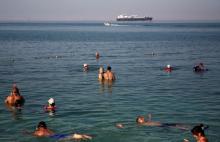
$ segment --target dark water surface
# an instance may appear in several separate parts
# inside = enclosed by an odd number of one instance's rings
[[[36,138],[23,133],[23,131],[34,131],[38,121],[45,121],[50,128],[59,134],[67,134],[76,132],[94,135],[93,142],[182,142],[184,138],[194,141],[190,132],[173,128],[153,127],[140,127],[135,124],[135,120],[138,115],[152,114],[153,120],[168,123],[184,123],[192,127],[196,124],[203,123],[210,126],[205,132],[210,142],[219,142],[220,138],[220,29],[220,23],[159,23],[137,24],[116,24],[110,27],[106,27],[101,23],[92,22],[84,23],[77,22],[75,23],[0,23],[0,129],[0,141],[8,142],[51,141],[57,141],[57,139],[49,138]],[[13,83],[17,84],[26,100],[25,106],[21,112],[11,112],[4,105],[4,99],[10,92]],[[97,79],[99,65],[104,65],[105,69],[108,64],[112,65],[112,70],[116,73],[117,79],[113,84],[100,84]],[[57,112],[52,116],[42,110],[50,97],[56,98]],[[192,72],[193,65],[202,61],[210,71],[199,74]],[[163,68],[166,64],[170,64],[176,69],[170,73],[163,72]],[[89,72],[83,72],[82,66],[85,62],[91,66]],[[126,124],[124,129],[116,129],[115,124],[119,122]],[[95,51],[99,51],[101,56],[99,60],[95,59]],[[154,57],[150,54],[154,52]]]

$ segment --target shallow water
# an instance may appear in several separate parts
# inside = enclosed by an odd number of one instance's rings
[[[83,23],[78,22],[74,23],[0,23],[0,122],[0,141],[10,142],[41,141],[58,141],[53,138],[36,138],[24,133],[24,131],[33,131],[39,121],[45,121],[50,128],[59,134],[68,134],[76,132],[90,134],[94,136],[93,142],[132,142],[136,141],[147,142],[181,142],[185,138],[193,141],[190,132],[173,128],[155,127],[140,127],[135,124],[135,120],[138,115],[152,114],[153,120],[168,123],[182,123],[192,127],[196,124],[203,123],[210,126],[206,132],[210,142],[218,142],[220,138],[220,73],[220,23],[159,23],[137,24],[123,24],[118,26],[105,27],[103,23],[89,22]],[[9,111],[4,105],[4,99],[10,92],[13,83],[17,84],[26,100],[24,107],[21,112]],[[100,84],[97,79],[98,67],[103,64],[105,68],[108,64],[112,66],[112,70],[116,73],[117,80],[112,84]],[[51,96],[56,99],[57,110],[54,116],[44,112],[43,107]],[[202,61],[210,71],[198,74],[192,71],[193,66]],[[164,73],[163,68],[166,64],[170,64],[176,69],[170,73]],[[83,72],[82,67],[84,63],[88,63],[90,68],[89,72]],[[119,122],[125,124],[125,129],[116,129],[115,124]],[[102,55],[99,60],[94,59],[96,50]],[[153,57],[151,52],[156,53]]]

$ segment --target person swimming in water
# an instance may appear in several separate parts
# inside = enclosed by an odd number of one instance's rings
[[[100,56],[99,52],[96,52],[96,59],[99,59],[100,57]]]
[[[108,65],[107,70],[104,74],[104,79],[109,81],[113,81],[116,80],[115,74],[111,71],[111,67],[109,66]]]
[[[79,134],[75,133],[70,135],[68,134],[55,134],[52,130],[48,129],[46,123],[44,121],[40,121],[42,122],[39,122],[37,127],[34,133],[33,134],[34,136],[41,137],[45,137],[58,138],[60,140],[72,140],[70,139],[79,140],[83,140],[92,139],[92,137],[88,135],[83,134]]]
[[[208,142],[208,140],[205,135],[204,131],[205,127],[204,128],[203,124],[198,125],[200,126],[195,126],[191,131],[194,137],[196,138],[197,142]]]
[[[204,127],[204,125],[203,124],[199,124],[201,125],[194,126],[192,130],[191,131],[191,132],[193,136],[196,140],[198,142],[208,142],[208,140],[205,135],[204,130],[208,128],[208,126]],[[184,142],[189,142],[189,140],[185,139],[184,138]]]
[[[54,132],[48,129],[46,123],[44,121],[40,121],[42,122],[39,122],[37,127],[34,133],[32,134],[35,136],[41,137],[50,136],[54,135]]]
[[[162,123],[153,121],[151,121],[151,114],[148,115],[148,120],[146,121],[144,116],[138,116],[136,119],[136,123],[140,125],[149,126],[162,126]]]
[[[16,84],[14,84],[11,92],[9,96],[7,96],[5,100],[5,104],[9,106],[20,107],[24,105],[25,99],[24,100],[23,96],[20,95],[20,92]]]
[[[55,100],[52,98],[51,97],[48,101],[48,105],[47,105],[44,107],[45,111],[50,111],[55,112],[56,109]]]
[[[98,79],[100,81],[102,81],[104,78],[104,68],[102,66],[99,68]]]
[[[88,71],[89,69],[89,65],[85,63],[84,65],[83,63],[83,69],[84,71]]]
[[[170,72],[174,69],[168,64],[164,69],[164,71],[169,72]]]
[[[209,70],[205,68],[203,63],[198,63],[200,64],[195,65],[193,68],[195,72],[200,72],[207,71]]]
[[[146,121],[144,117],[145,116],[138,116],[136,119],[136,123],[139,125],[147,126],[151,126],[166,127],[173,127],[183,130],[189,130],[189,126],[183,124],[169,123],[164,123],[153,121],[151,119],[152,115],[151,117],[151,114],[148,114],[148,120]]]

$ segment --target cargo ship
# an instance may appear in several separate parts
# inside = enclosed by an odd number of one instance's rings
[[[120,15],[118,16],[117,16],[116,20],[119,21],[151,21],[154,19],[151,17],[145,17],[147,16],[143,17],[139,17],[136,15],[129,15],[131,16],[124,15]]]

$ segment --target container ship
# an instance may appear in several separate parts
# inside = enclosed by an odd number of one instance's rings
[[[151,21],[154,19],[151,17],[145,17],[147,16],[143,17],[139,17],[136,15],[126,16],[128,15],[121,15],[117,16],[116,20],[119,21]]]

